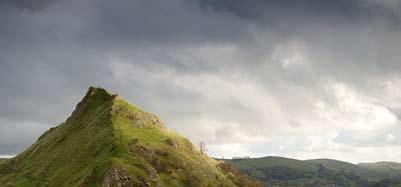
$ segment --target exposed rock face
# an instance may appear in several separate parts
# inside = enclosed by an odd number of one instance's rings
[[[132,114],[125,114],[127,118],[133,121],[134,121],[134,125],[135,125],[140,128],[141,128],[150,123],[151,124],[161,126],[163,126],[159,118],[153,115],[145,114],[136,113]]]
[[[112,107],[112,111],[111,112],[115,114],[113,115],[122,115],[124,116],[132,122],[132,124],[139,128],[143,128],[150,124],[155,125],[162,127],[164,127],[164,125],[160,119],[156,116],[152,114],[144,112],[141,113],[137,112],[139,113],[126,112],[128,111],[124,108]]]
[[[110,169],[105,175],[103,180],[102,187],[132,187],[140,185],[141,184],[135,184],[135,182],[133,182],[133,178],[135,177],[126,174],[126,169],[114,168]],[[145,183],[141,185],[146,187]]]

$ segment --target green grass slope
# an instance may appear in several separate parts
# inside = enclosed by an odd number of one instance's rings
[[[111,94],[104,89],[91,87],[70,117],[62,124],[47,131],[34,144],[21,154],[0,164],[0,186],[50,186],[61,187],[66,186],[70,187],[77,186],[102,186],[106,187],[113,186],[234,186],[238,185],[233,174],[223,170],[218,166],[219,162],[201,154],[187,139],[167,129],[155,115],[146,112],[124,100],[115,94]],[[248,184],[238,184],[244,186]]]

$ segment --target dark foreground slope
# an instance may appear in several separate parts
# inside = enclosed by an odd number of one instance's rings
[[[349,186],[347,187],[356,186],[360,187],[375,186],[397,186],[394,184],[399,184],[397,178],[401,178],[401,171],[398,163],[392,163],[356,164],[335,160],[325,159],[305,160],[305,161],[280,157],[264,157],[262,158],[257,158],[237,160],[225,160],[225,162],[254,177],[270,185],[291,186]]]
[[[0,164],[0,186],[106,186],[236,186],[240,184],[235,175],[218,167],[219,163],[206,155],[202,155],[187,139],[167,129],[161,122],[158,117],[144,111],[122,99],[118,96],[110,93],[103,89],[91,87],[70,117],[62,124],[45,132],[34,144],[21,154]],[[244,186],[257,186],[257,182],[249,181]]]

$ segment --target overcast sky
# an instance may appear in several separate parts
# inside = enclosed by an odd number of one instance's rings
[[[0,104],[0,155],[13,155],[19,153],[34,142],[45,130],[62,122],[66,119],[91,85],[100,86],[115,92],[144,109],[160,116],[167,126],[186,136],[195,143],[203,140],[207,143],[210,155],[215,157],[250,156],[254,157],[276,155],[301,159],[324,158],[339,159],[356,163],[385,160],[401,162],[401,1],[396,0],[171,0],[0,0]]]

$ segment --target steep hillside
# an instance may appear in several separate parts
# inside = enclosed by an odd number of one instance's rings
[[[24,152],[0,165],[0,186],[106,186],[236,186],[235,175],[221,169],[218,162],[199,152],[190,141],[166,128],[156,116],[146,112],[122,99],[119,95],[112,94],[101,88],[91,87],[83,99],[78,105],[70,117],[62,124],[47,131],[30,147]]]

